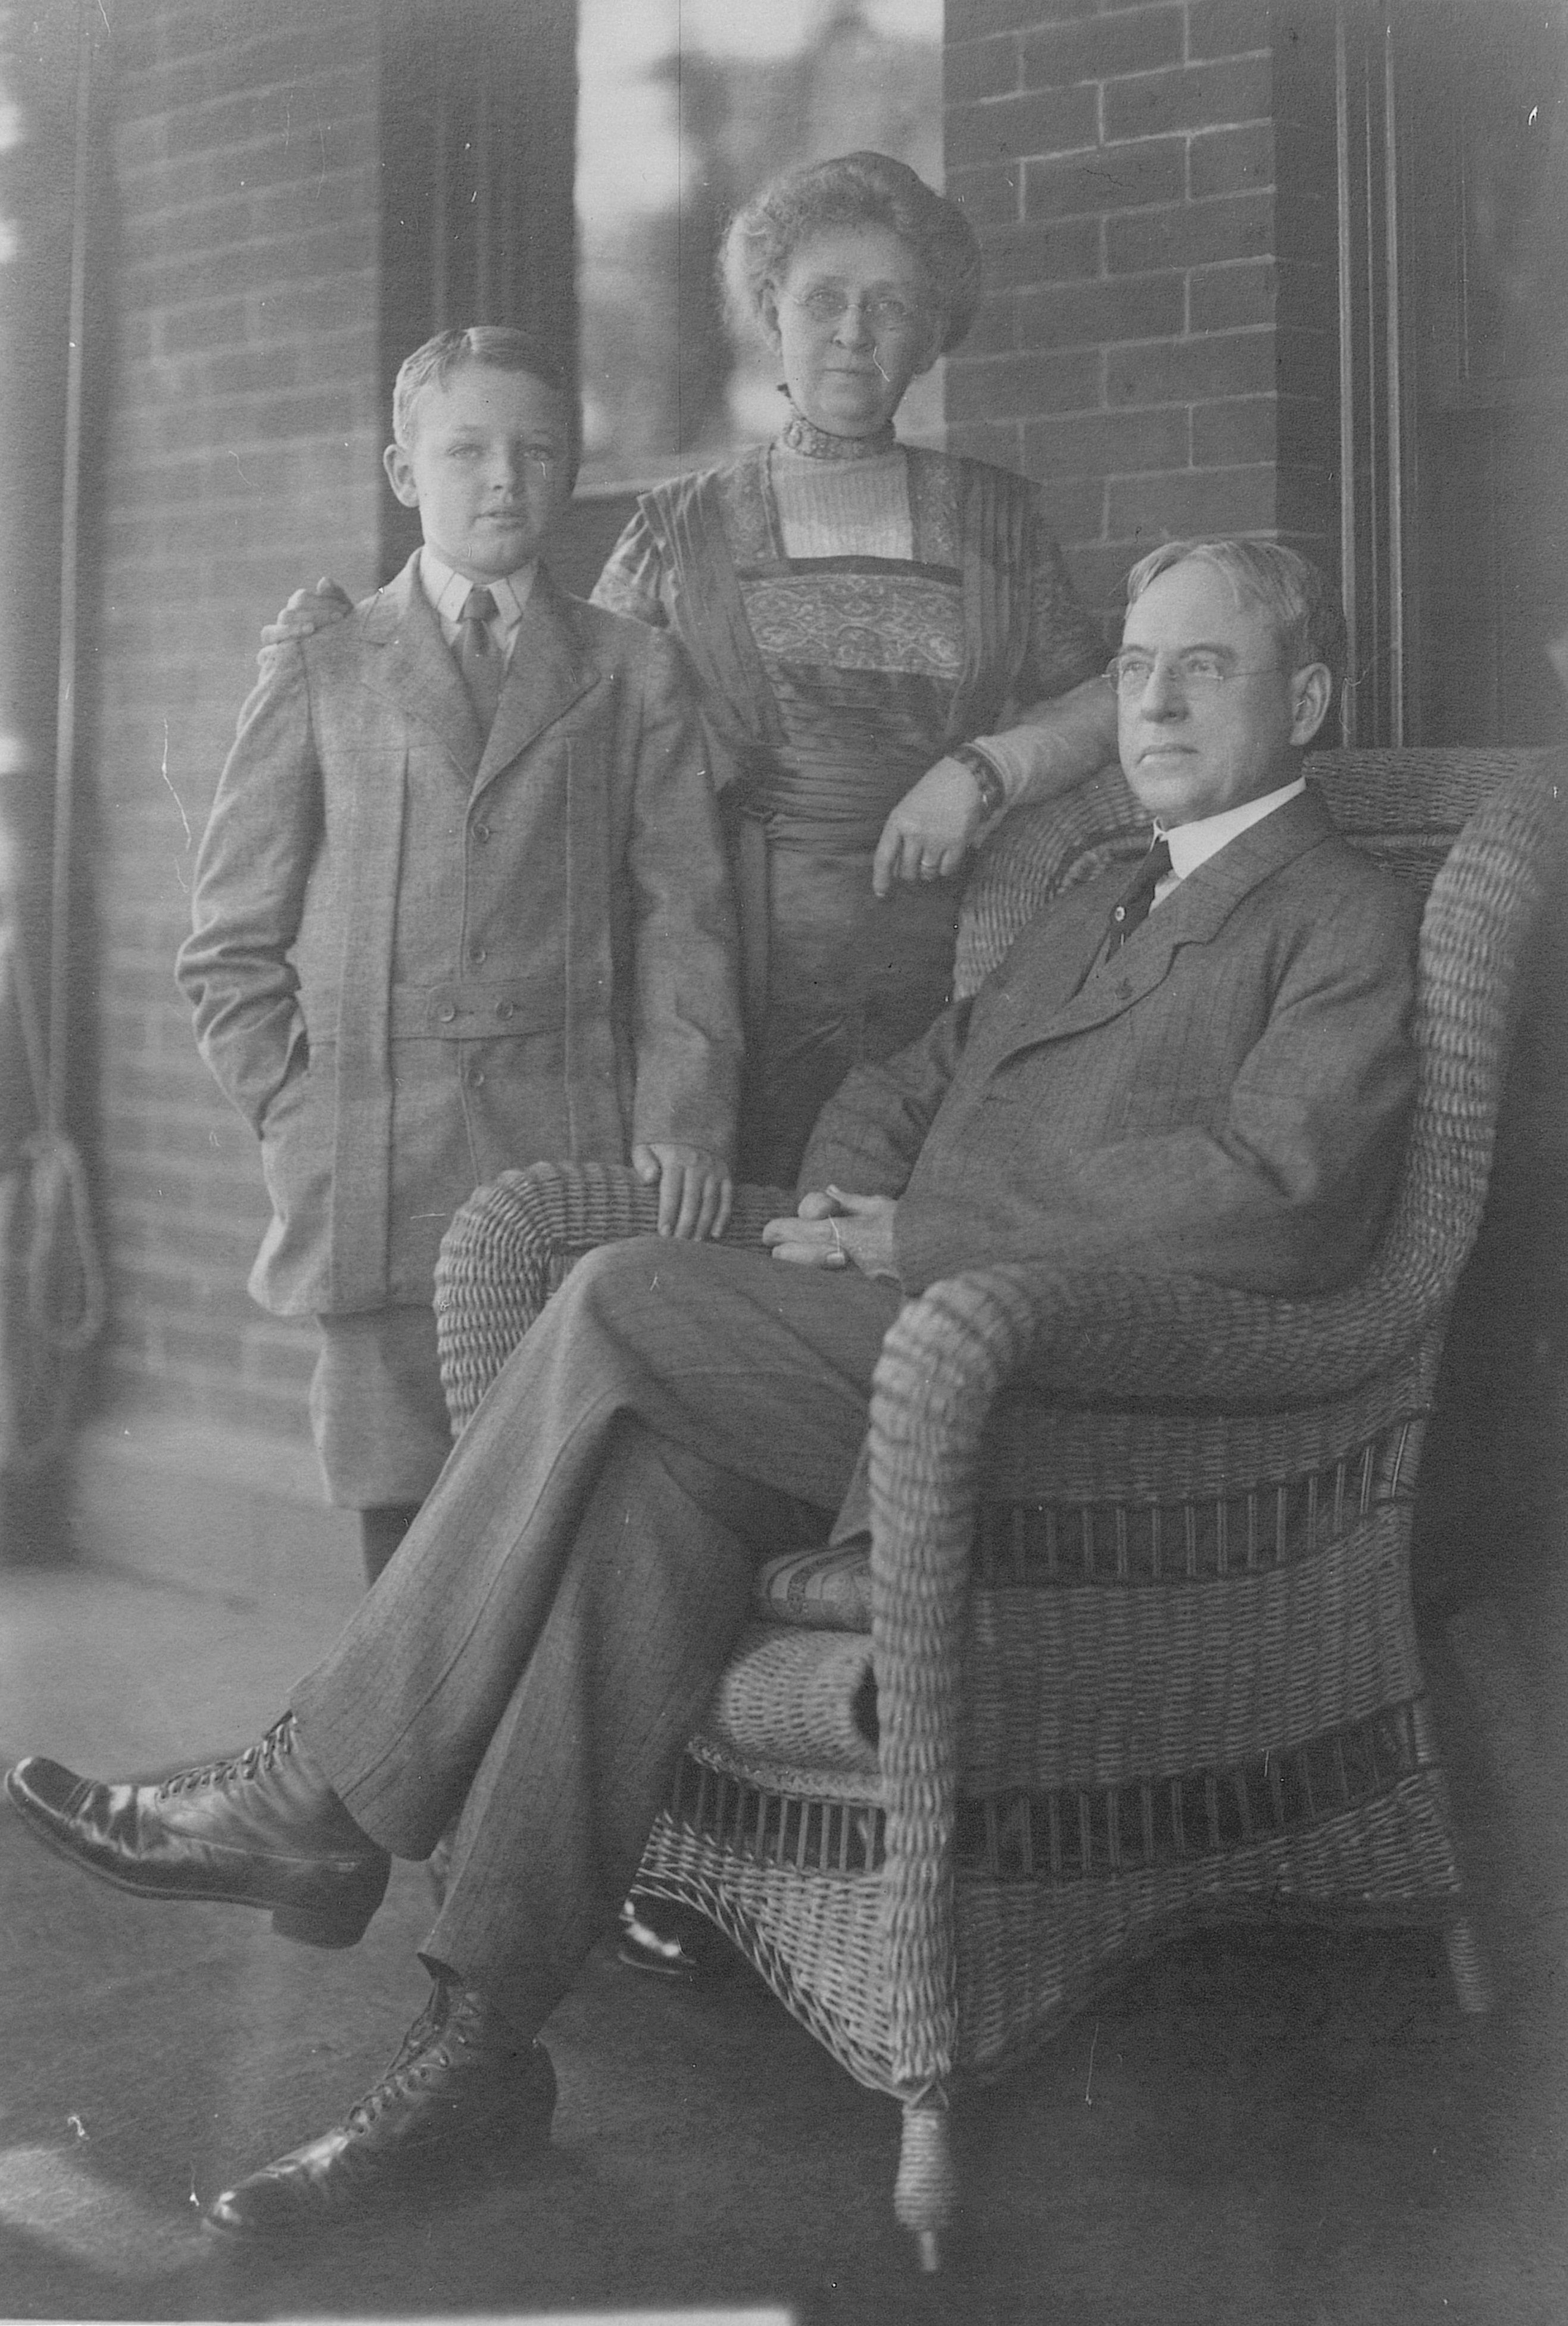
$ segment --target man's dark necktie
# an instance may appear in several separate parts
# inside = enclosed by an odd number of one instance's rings
[[[506,660],[487,626],[498,611],[496,600],[487,589],[477,586],[471,589],[461,610],[458,644],[459,662],[483,735],[487,739],[496,713],[506,674]]]
[[[1150,915],[1157,885],[1173,870],[1169,843],[1164,835],[1157,833],[1133,879],[1112,910],[1108,929],[1106,949],[1108,957],[1119,949]]]

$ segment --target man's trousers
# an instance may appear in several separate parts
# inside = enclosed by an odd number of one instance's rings
[[[444,1907],[421,1951],[487,1994],[524,2033],[542,2024],[626,1893],[685,1739],[698,1724],[746,1614],[754,1569],[763,1558],[821,1539],[851,1479],[866,1425],[871,1372],[901,1298],[895,1285],[710,1245],[648,1239],[605,1247],[579,1263],[494,1383],[402,1547],[328,1658],[294,1692],[292,1707],[310,1747],[364,1830],[396,1855],[422,1858],[459,1815]]]

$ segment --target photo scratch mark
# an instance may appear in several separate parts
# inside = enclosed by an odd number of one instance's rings
[[[1091,2091],[1095,2053],[1098,2042],[1099,2024],[1098,2019],[1095,2024],[1090,2047],[1088,2073],[1085,2093],[1085,2106],[1092,2106]]]
[[[88,2136],[84,2124],[79,2116],[73,2112],[68,2115],[67,2123],[77,2139],[85,2141]]]
[[[163,750],[161,771],[162,778],[173,796],[181,819],[187,849],[190,847],[192,840],[191,828],[181,800],[169,773],[169,724],[166,719],[163,723]]]

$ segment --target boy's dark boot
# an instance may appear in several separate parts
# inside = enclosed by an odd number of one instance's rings
[[[23,1759],[6,1776],[6,1792],[32,1831],[62,1855],[107,1882],[146,1897],[233,1903],[270,1909],[279,1934],[310,1944],[335,1948],[356,1944],[379,1905],[387,1884],[391,1859],[355,1823],[306,1748],[290,1713],[237,1758],[186,1770],[155,1785],[85,1780],[46,1758]]]
[[[544,2047],[515,2033],[482,1995],[441,1971],[429,2000],[385,2076],[331,2128],[220,2194],[206,2216],[210,2228],[233,2237],[288,2236],[439,2189],[459,2196],[547,2145],[557,2083]]]

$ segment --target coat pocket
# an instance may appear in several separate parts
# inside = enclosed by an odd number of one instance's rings
[[[291,1070],[268,1106],[260,1132],[262,1172],[275,1216],[260,1256],[269,1277],[288,1277],[325,1264],[330,1217],[329,1201],[334,1148],[335,1043],[320,1043]]]

